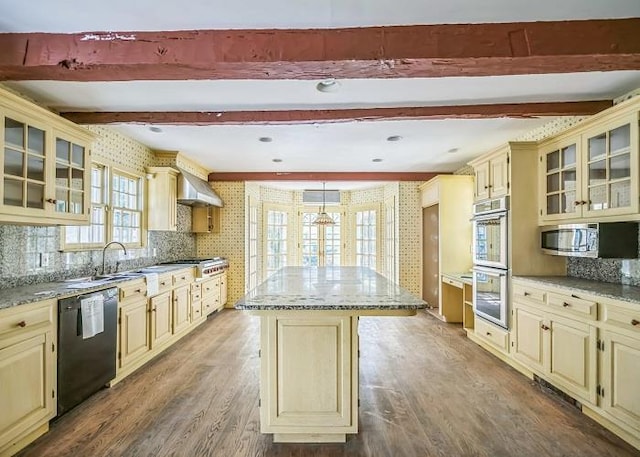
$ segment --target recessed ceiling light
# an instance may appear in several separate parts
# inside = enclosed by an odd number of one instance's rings
[[[150,126],[149,129],[151,132],[156,133],[161,133],[163,132],[162,128],[155,126]]]
[[[332,78],[328,78],[317,83],[316,88],[318,91],[323,92],[334,92],[338,90],[340,85],[340,84],[336,79]]]
[[[452,148],[447,151],[449,153],[455,153],[459,151],[459,148]]]
[[[398,135],[394,135],[387,137],[387,141],[394,142],[398,141],[402,139],[402,136]]]
[[[371,160],[373,161],[372,162],[378,163],[383,161],[383,159],[379,158],[375,158]]]
[[[264,136],[266,137],[259,137],[259,141],[261,142],[268,143],[273,141],[274,140],[270,137],[268,137]]]
[[[272,162],[276,163],[280,163],[284,160],[278,158],[274,158],[273,160],[272,158]]]

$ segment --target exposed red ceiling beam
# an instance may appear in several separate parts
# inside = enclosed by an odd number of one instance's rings
[[[0,80],[54,80],[87,81],[213,79],[286,79],[426,77],[503,75],[622,70],[640,70],[640,18],[599,20],[507,23],[429,25],[338,29],[278,30],[211,30],[144,32],[96,32],[69,34],[19,33],[0,34]]]
[[[461,119],[512,118],[527,118],[545,116],[564,116],[591,115],[613,106],[611,101],[586,101],[582,102],[565,102],[444,106],[379,108],[355,109],[266,111],[173,112],[62,112],[62,116],[78,124],[107,124],[130,123],[178,125],[269,124],[287,124],[324,123],[352,121],[401,120],[427,120],[456,118]]]
[[[208,175],[208,181],[310,181],[420,181],[427,181],[435,176],[439,174],[449,174],[451,173],[429,172],[213,172]]]

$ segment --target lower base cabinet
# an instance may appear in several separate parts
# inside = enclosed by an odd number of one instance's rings
[[[603,410],[611,416],[631,426],[640,440],[640,338],[636,338],[611,331],[604,330],[602,340],[602,368],[601,385],[599,390],[600,404]]]
[[[172,329],[172,318],[173,312],[172,299],[172,292],[169,290],[153,297],[149,298],[150,332],[150,348],[153,349],[162,345],[169,340],[170,340],[173,334]]]
[[[173,294],[173,333],[176,334],[182,332],[190,326],[191,322],[190,290],[190,286],[185,286],[174,289]]]
[[[55,350],[56,332],[57,304],[55,299],[46,301],[0,310],[0,455],[12,455],[48,430],[48,421],[56,415],[56,354]]]
[[[123,368],[128,366],[148,352],[151,349],[148,320],[148,308],[146,299],[142,299],[120,307],[119,319],[120,331],[120,349],[118,355],[119,362],[118,367]]]

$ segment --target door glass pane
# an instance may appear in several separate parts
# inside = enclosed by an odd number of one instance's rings
[[[40,181],[44,181],[44,159],[40,157],[32,156],[28,156],[27,163],[27,178]]]
[[[574,166],[576,163],[576,146],[577,145],[573,144],[562,149],[562,166],[565,168],[570,166]]]
[[[563,193],[562,204],[562,213],[572,213],[576,211],[576,191],[568,191]]]
[[[589,164],[589,186],[598,185],[603,183],[606,179],[606,160],[600,160]]]
[[[610,153],[612,154],[618,151],[630,147],[630,123],[615,129],[610,132]]]
[[[57,160],[62,161],[60,162],[68,163],[70,159],[70,142],[57,138],[56,141],[56,156]]]
[[[81,190],[84,188],[84,174],[83,170],[77,169],[75,169],[75,168],[71,170],[72,175],[71,186],[72,189]]]
[[[610,179],[612,180],[630,177],[630,154],[623,154],[611,158],[609,166],[610,166]]]
[[[4,173],[7,175],[18,176],[23,177],[23,172],[24,154],[21,152],[5,148],[4,169]]]
[[[83,192],[75,192],[71,191],[70,208],[70,213],[77,214],[82,214],[83,206]]]
[[[546,167],[548,172],[554,170],[560,169],[559,151],[554,151],[546,155],[547,160],[546,165]]]
[[[560,198],[558,194],[554,194],[556,195],[551,195],[547,196],[547,214],[559,214],[560,210],[560,203],[559,205]]]
[[[55,207],[57,212],[61,212],[63,213],[67,212],[68,204],[68,192],[64,189],[56,189],[56,203]]]
[[[42,184],[33,183],[29,182],[27,185],[27,207],[31,208],[35,208],[42,209],[44,206],[44,185]]]
[[[562,172],[562,190],[576,190],[576,169],[569,169],[571,170],[566,170]]]
[[[29,152],[34,153],[40,155],[44,155],[45,143],[45,131],[29,126],[28,129],[28,148]]]
[[[558,173],[554,173],[547,176],[547,192],[555,192],[559,190],[560,186],[560,174]]]
[[[74,144],[73,143],[72,150],[72,163],[80,167],[84,167],[84,148],[81,146]]]
[[[589,189],[589,210],[602,210],[608,208],[607,201],[607,185],[600,185]]]
[[[4,182],[4,196],[3,200],[5,205],[16,206],[23,206],[23,182],[15,180],[5,179]]]
[[[588,154],[589,162],[599,157],[604,155],[606,151],[606,134],[602,133],[604,134],[599,135],[588,140]]]
[[[69,187],[69,169],[64,165],[56,162],[56,187]]]
[[[631,191],[630,180],[620,181],[621,182],[612,183],[610,186],[610,207],[612,208],[627,207],[631,206]]]
[[[9,144],[24,148],[24,135],[25,125],[9,118],[5,118],[5,144]]]

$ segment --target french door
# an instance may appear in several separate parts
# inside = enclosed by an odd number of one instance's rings
[[[316,225],[312,223],[317,217],[317,210],[303,210],[300,214],[300,236],[298,257],[302,266],[339,266],[343,264],[342,219],[342,213],[338,210],[330,211],[328,209],[327,214],[335,221],[335,225]]]

